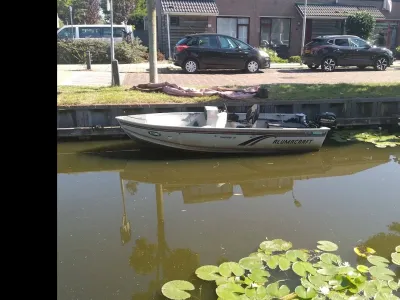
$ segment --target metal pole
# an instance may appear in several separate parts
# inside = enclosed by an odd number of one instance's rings
[[[75,35],[73,23],[72,10],[72,6],[69,6],[70,16],[72,32],[72,38],[73,40]]]
[[[307,0],[305,0],[304,9],[303,23],[302,34],[301,52],[301,55],[303,55],[304,48],[305,44],[306,26],[307,18]],[[301,62],[301,66],[303,64],[302,60]]]
[[[149,75],[150,83],[158,83],[157,57],[157,22],[156,13],[155,0],[147,0],[147,8],[149,27],[148,34],[149,32]]]
[[[114,72],[113,68],[114,54],[114,42],[113,25],[113,0],[110,0],[110,14],[111,32],[111,69],[111,85],[114,85]]]
[[[170,61],[171,57],[171,53],[170,36],[170,18],[169,14],[166,14],[167,22],[167,32],[168,48],[168,58]]]

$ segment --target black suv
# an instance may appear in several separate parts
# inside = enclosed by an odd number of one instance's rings
[[[346,35],[333,35],[329,36],[321,36],[314,39],[304,47],[304,51],[302,55],[302,61],[311,69],[316,69],[320,66],[323,71],[330,72],[334,71],[337,66],[356,66],[361,69],[371,66],[380,71],[385,71],[387,67],[393,64],[394,58],[392,51],[383,47],[372,46],[366,41],[356,36]]]
[[[242,41],[232,37],[219,34],[206,33],[200,34],[187,35],[176,44],[173,57],[174,65],[181,67],[186,73],[194,73],[200,69],[242,69],[248,72],[253,73],[266,68],[270,68],[270,59],[267,53],[261,50],[255,48]]]

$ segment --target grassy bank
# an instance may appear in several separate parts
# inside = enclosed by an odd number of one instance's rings
[[[126,90],[126,87],[98,87],[64,86],[58,86],[57,106],[108,104],[145,104],[168,103],[203,103],[219,99],[219,96],[201,97],[181,97],[171,96],[161,93],[148,93],[130,90]],[[386,84],[275,84],[269,86],[269,100],[307,100],[320,99],[359,98],[395,97],[400,95],[400,83],[390,83]],[[268,101],[268,99],[263,99],[260,101]]]

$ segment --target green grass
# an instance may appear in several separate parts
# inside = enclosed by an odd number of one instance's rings
[[[221,99],[217,96],[197,97],[182,97],[172,96],[161,93],[149,93],[126,89],[126,87],[104,87],[70,86],[58,86],[57,105],[60,106],[114,104],[114,105],[127,104],[146,104],[177,103],[181,104],[188,103],[204,103]],[[388,83],[386,84],[277,84],[269,85],[269,99],[260,99],[260,101],[277,100],[309,100],[318,99],[365,98],[395,97],[400,95],[400,83]]]

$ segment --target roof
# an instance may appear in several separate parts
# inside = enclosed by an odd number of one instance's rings
[[[376,19],[385,19],[385,17],[381,11],[377,7],[373,6],[362,6],[334,4],[307,4],[307,17],[312,18],[340,19],[345,19],[350,14],[361,11],[366,11],[370,13]],[[296,3],[296,6],[302,16],[304,16],[305,6],[303,3]]]
[[[162,12],[166,14],[177,15],[195,15],[214,16],[220,14],[217,6],[215,0],[161,0]]]

